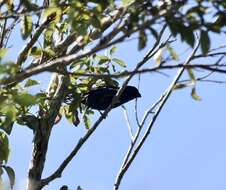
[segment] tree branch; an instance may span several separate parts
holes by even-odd
[[[83,145],[94,132],[102,121],[104,120],[113,107],[114,104],[117,103],[118,99],[129,82],[135,74],[131,73],[131,75],[127,77],[127,78],[123,83],[121,87],[118,91],[116,95],[114,97],[111,104],[104,112],[94,124],[87,132],[78,142],[75,146],[71,153],[70,153],[62,163],[56,170],[56,171],[52,173],[49,177],[46,178],[41,180],[40,186],[43,187],[55,179],[60,177],[66,167],[70,162],[77,154]],[[160,41],[160,39],[155,44],[155,45],[146,55],[143,59],[143,60],[138,63],[136,67],[136,71],[137,70],[150,59],[151,56],[149,55],[154,55],[153,53]],[[164,28],[161,34],[163,34],[165,27]]]
[[[142,138],[138,144],[136,148],[131,156],[125,164],[123,164],[116,178],[114,186],[114,190],[118,190],[122,179],[124,175],[129,168],[131,164],[135,158],[137,154],[143,145],[145,141],[149,135],[152,128],[161,111],[165,104],[168,99],[173,91],[174,87],[182,75],[185,69],[185,67],[183,67],[179,69],[178,73],[173,81],[169,87],[163,95],[163,98],[158,108],[155,112],[151,121],[149,124],[147,129]],[[188,65],[195,54],[199,46],[199,42],[198,42],[195,47],[191,54],[187,59],[184,64],[184,65]]]
[[[121,42],[130,35],[138,31],[147,27],[154,22],[156,18],[150,20],[139,26],[135,29],[123,34],[119,37],[110,43],[98,44],[88,52],[79,55],[75,54],[70,55],[59,58],[57,58],[54,60],[45,62],[39,65],[37,65],[30,67],[25,68],[24,70],[14,76],[0,80],[0,84],[5,85],[7,85],[14,82],[19,82],[29,77],[40,73],[46,71],[51,71],[55,72],[55,68],[60,64],[60,66],[64,66],[68,65],[73,62],[76,62],[85,57],[93,54],[98,52],[99,51],[107,48],[113,45]],[[25,50],[21,53],[21,58],[19,58],[17,62],[19,63],[26,58]],[[29,45],[28,44],[26,49],[31,46]],[[107,37],[106,35],[106,39],[108,39]],[[145,59],[149,59],[148,57]]]
[[[43,22],[40,26],[35,32],[33,36],[21,52],[18,57],[18,58],[16,62],[17,65],[21,65],[26,59],[29,51],[32,47],[35,44],[42,33],[45,28],[46,30],[46,26],[52,21],[51,19],[47,19],[47,20]]]

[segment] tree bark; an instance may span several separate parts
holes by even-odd
[[[55,119],[58,114],[61,104],[64,99],[67,90],[68,78],[67,76],[59,75],[55,75],[54,78],[50,84],[50,86],[56,86],[54,88],[50,87],[48,90],[49,97],[52,97],[48,100],[45,102],[49,109],[47,109],[49,110],[44,112],[40,111],[39,118],[39,125],[33,129],[34,133],[33,146],[32,155],[32,159],[30,163],[29,169],[28,176],[27,190],[41,190],[42,188],[41,184],[40,183],[45,163],[47,150],[48,150],[48,145],[51,132],[54,122]]]

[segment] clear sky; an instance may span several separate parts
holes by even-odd
[[[225,85],[221,85],[208,83],[197,83],[197,91],[203,100],[195,102],[190,95],[191,89],[178,90],[173,93],[159,116],[151,133],[148,139],[122,181],[121,190],[199,190],[203,189],[208,190],[226,190],[226,127],[225,123],[226,103],[226,92]],[[85,190],[108,190],[112,189],[116,175],[129,145],[130,140],[122,108],[117,108],[112,110],[106,119],[87,142],[65,170],[61,178],[56,180],[44,189],[47,190],[53,190],[58,189],[63,185],[68,185],[70,189],[76,189],[78,184]],[[84,134],[86,130],[83,124],[78,127],[71,126],[64,118],[59,124],[54,127],[51,136],[44,175],[45,178],[54,171],[69,153],[76,144],[80,136]],[[24,126],[15,126],[10,137],[11,153],[8,164],[15,169],[17,182],[15,190],[23,190],[29,163],[31,157],[32,141],[32,131]],[[141,77],[140,90],[142,97],[138,102],[138,108],[141,117],[147,108],[155,102],[171,82],[175,72],[171,72],[170,78],[157,74],[146,74]],[[129,68],[132,68],[142,57],[147,49],[141,52],[137,52],[137,45],[136,41],[130,41],[121,45],[116,55],[127,63]],[[128,108],[131,121],[134,121],[134,101],[125,105]],[[218,47],[222,42],[222,37],[212,36],[212,47]],[[42,88],[46,88],[46,78],[49,78],[48,74],[43,74],[36,77],[42,82]],[[179,39],[174,48],[182,52],[185,48]],[[99,116],[99,112],[95,112],[93,122]],[[135,79],[129,84],[137,85],[137,79]],[[148,47],[152,46],[153,42],[151,39],[148,43]],[[222,75],[219,78],[226,80],[226,76]],[[132,122],[135,129],[136,127],[135,122]],[[20,42],[17,47],[21,47]],[[149,62],[150,65],[155,63]]]

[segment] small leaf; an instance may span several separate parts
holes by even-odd
[[[17,110],[14,104],[3,104],[5,103],[2,104],[0,109],[3,114],[4,112],[4,116],[5,114],[10,120],[14,121],[16,118]]]
[[[125,62],[119,59],[115,58],[113,58],[112,61],[116,63],[122,67],[126,67],[126,66]]]
[[[116,52],[117,48],[118,47],[114,46],[110,49],[110,55],[112,55]]]
[[[58,22],[60,19],[62,12],[60,8],[58,7],[47,7],[49,8],[45,9],[44,14],[43,13],[44,18],[48,19],[49,18],[54,19],[55,22]]]
[[[3,118],[0,124],[0,129],[1,129],[9,135],[10,135],[13,127],[14,122],[13,121],[13,120],[6,116],[4,120]]]
[[[194,73],[192,69],[189,69],[187,70],[190,78],[194,83],[196,80]]]
[[[135,0],[122,0],[122,2],[123,6],[127,6],[133,3]]]
[[[85,114],[83,117],[83,119],[85,126],[87,130],[90,129],[91,123],[91,122],[88,116]]]
[[[54,57],[55,55],[55,51],[49,46],[47,46],[43,51],[48,55],[51,57]]]
[[[200,41],[201,45],[201,49],[203,53],[203,54],[207,54],[210,48],[210,39],[207,31],[203,31],[202,29],[201,34]]]
[[[98,64],[102,64],[110,61],[110,58],[106,56],[100,56],[98,55],[97,57],[99,60]]]
[[[3,132],[0,131],[0,162],[3,161],[6,163],[7,163],[10,150],[9,147],[9,143],[7,135]]]
[[[40,84],[39,83],[38,81],[32,79],[28,79],[25,84],[24,87],[28,87],[36,85]]]
[[[13,187],[15,183],[15,173],[13,169],[11,167],[7,166],[2,166],[5,170],[9,178],[10,184],[11,189],[13,189]]]
[[[22,21],[22,26],[21,33],[22,31],[22,36],[24,40],[28,38],[27,37],[31,34],[33,25],[32,21],[32,17],[28,15],[24,15]]]
[[[178,61],[179,59],[179,57],[175,50],[168,44],[167,46],[168,52],[169,50],[170,55],[174,61],[175,60]]]
[[[191,95],[194,100],[199,101],[201,100],[201,97],[197,95],[195,87],[193,87],[192,90]]]
[[[145,48],[147,41],[147,36],[144,30],[141,30],[139,34],[138,49],[139,50],[143,50],[141,49]]]
[[[5,56],[8,50],[7,48],[1,48],[0,51],[0,60]]]
[[[188,27],[186,27],[182,25],[178,28],[180,28],[179,33],[180,31],[182,41],[184,41],[188,43],[191,47],[194,47],[195,39],[193,31]]]
[[[155,61],[157,65],[160,65],[162,60],[162,53],[163,55],[164,48],[160,48],[156,53],[153,58],[154,58]]]
[[[30,94],[25,93],[17,95],[15,99],[17,103],[23,106],[30,106],[36,104],[37,101],[35,96],[34,96]]]
[[[38,58],[43,54],[43,50],[41,48],[37,48],[36,46],[34,47],[32,47],[31,51],[31,55],[37,58]]]
[[[177,90],[182,89],[187,87],[194,86],[194,83],[189,82],[187,83],[179,83],[174,86],[174,90]]]

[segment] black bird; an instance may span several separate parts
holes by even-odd
[[[99,110],[104,110],[108,108],[108,107],[111,103],[113,98],[116,94],[118,92],[119,88],[111,87],[103,87],[95,89],[94,89],[88,92],[87,94],[82,101],[82,103],[86,105],[89,108]],[[119,98],[118,102],[113,105],[113,108],[115,108],[123,104],[136,98],[141,97],[141,95],[136,87],[132,86],[126,86],[124,90]]]

